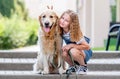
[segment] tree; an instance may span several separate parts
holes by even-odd
[[[24,0],[0,0],[0,13],[4,16],[9,17],[7,18],[11,17],[12,14],[15,13],[19,16],[23,17],[24,20],[27,20],[28,14],[27,10],[25,9]]]
[[[14,11],[15,9],[14,4],[14,0],[0,0],[0,13],[4,16],[10,17],[11,15],[11,11]]]

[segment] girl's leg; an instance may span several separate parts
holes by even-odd
[[[81,65],[86,66],[84,59],[85,59],[85,55],[84,51],[81,51],[75,48],[73,48],[70,50],[72,55],[73,59],[79,63]]]
[[[68,52],[64,51],[62,54],[63,59],[71,66],[73,66],[73,64],[71,60],[69,54],[68,56]]]
[[[77,74],[86,74],[87,70],[87,64],[85,64],[85,59],[87,55],[86,55],[84,51],[81,50],[81,51],[75,48],[74,48],[70,50],[72,55],[73,59],[79,63],[81,65],[77,67],[76,75]]]

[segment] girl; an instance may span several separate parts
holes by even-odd
[[[64,12],[61,16],[59,20],[59,30],[61,35],[63,39],[66,43],[66,45],[62,47],[62,55],[64,59],[70,66],[67,70],[66,73],[69,71],[74,72],[76,72],[76,74],[85,74],[87,70],[87,62],[90,58],[92,55],[92,50],[91,52],[89,44],[86,41],[81,31],[79,22],[78,15],[74,12],[72,10],[68,10]],[[77,66],[72,63],[71,57],[71,55],[74,61],[77,65]]]

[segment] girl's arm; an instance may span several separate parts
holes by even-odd
[[[90,48],[89,44],[85,41],[84,40],[79,44],[70,44],[63,46],[62,50],[63,48],[63,51],[67,51],[72,48],[75,48],[81,50],[89,50]]]
[[[70,44],[71,49],[72,47],[75,48],[79,49],[80,50],[89,50],[90,48],[90,46],[86,41],[82,41],[81,44]]]

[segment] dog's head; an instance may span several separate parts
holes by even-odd
[[[44,12],[39,16],[39,19],[42,30],[46,33],[50,33],[48,32],[52,31],[52,29],[56,27],[56,25],[58,18],[57,14],[52,10],[48,10]]]

